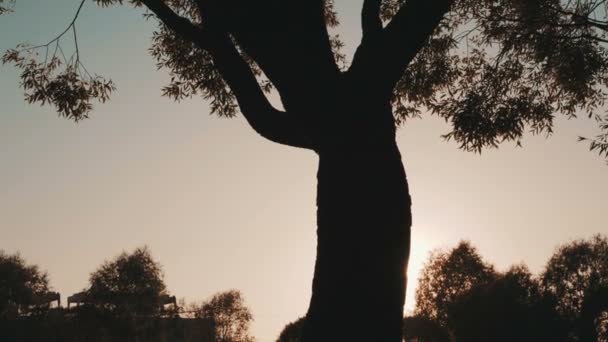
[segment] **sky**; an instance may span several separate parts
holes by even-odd
[[[0,249],[10,253],[17,252],[49,273],[52,287],[66,297],[86,287],[89,274],[107,259],[146,244],[163,267],[169,292],[188,301],[201,301],[222,290],[240,289],[254,316],[252,332],[261,342],[274,341],[284,325],[305,314],[309,300],[315,255],[315,196],[317,159],[314,153],[273,144],[256,135],[243,118],[225,119],[210,116],[207,102],[197,98],[176,103],[159,95],[168,78],[166,71],[158,71],[147,51],[155,23],[143,20],[141,11],[122,6],[102,9],[87,1],[77,25],[82,59],[89,70],[112,78],[119,88],[109,103],[97,105],[90,119],[77,123],[58,118],[52,108],[26,104],[18,84],[19,71],[9,66],[0,67]],[[576,139],[579,135],[590,136],[596,132],[594,122],[583,119],[573,120],[557,119],[554,136],[526,136],[520,149],[509,143],[480,155],[460,151],[455,143],[446,142],[439,136],[450,129],[442,120],[424,114],[423,119],[410,121],[398,131],[398,141],[408,176],[413,202],[413,237],[406,311],[412,310],[417,275],[432,249],[453,247],[462,239],[470,240],[487,260],[503,270],[522,261],[538,274],[556,247],[563,242],[608,233],[605,215],[608,208],[608,164]],[[22,42],[43,43],[59,34],[70,21],[80,0],[18,1],[16,13],[0,18],[0,52]],[[360,0],[336,0],[342,26],[338,31],[347,45],[345,52],[350,55],[360,39],[359,20]]]

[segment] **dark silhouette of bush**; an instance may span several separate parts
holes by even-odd
[[[301,342],[302,338],[305,321],[305,317],[301,317],[295,321],[287,324],[281,332],[276,342]]]

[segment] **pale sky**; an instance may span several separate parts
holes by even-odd
[[[284,325],[305,313],[309,300],[315,254],[315,190],[317,158],[314,153],[276,145],[257,136],[242,118],[222,119],[210,116],[207,103],[197,98],[177,104],[159,94],[168,77],[165,71],[158,71],[147,52],[154,23],[142,20],[140,11],[123,6],[103,10],[88,2],[78,23],[81,51],[88,70],[113,78],[119,88],[109,103],[97,106],[91,118],[78,124],[57,117],[52,108],[25,104],[18,86],[18,71],[10,66],[0,67],[0,249],[20,254],[49,272],[52,286],[65,297],[86,287],[89,274],[108,258],[146,244],[163,267],[169,291],[189,301],[200,301],[219,291],[235,288],[241,290],[256,319],[251,330],[260,342],[274,341]],[[412,309],[416,275],[431,249],[453,247],[461,238],[470,240],[487,260],[501,269],[523,261],[538,273],[557,245],[575,238],[587,238],[598,233],[608,234],[606,215],[608,208],[608,165],[575,137],[595,134],[594,122],[586,120],[558,120],[552,138],[527,136],[521,149],[508,144],[480,155],[465,153],[439,137],[449,129],[443,121],[426,115],[400,129],[398,137],[413,197],[413,243],[407,309]],[[0,17],[0,52],[21,42],[42,43],[64,30],[80,0],[18,1],[15,14]],[[339,30],[351,54],[359,38],[358,18],[361,1],[336,0],[343,26]]]

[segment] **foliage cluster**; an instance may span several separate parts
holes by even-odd
[[[48,275],[42,271],[35,265],[28,265],[22,257],[18,254],[7,254],[0,249],[0,319],[14,318],[19,312],[20,307],[24,310],[23,314],[29,314],[33,312],[39,312],[42,307],[34,304],[35,296],[49,291],[49,284]]]
[[[255,340],[249,334],[250,323],[252,322],[253,316],[250,310],[245,304],[242,294],[237,290],[231,290],[216,294],[209,299],[199,305],[194,305],[191,310],[194,312],[195,317],[213,322],[215,329],[215,340],[218,342],[252,342]]]
[[[608,157],[608,116],[603,112],[608,76],[608,13],[606,0],[565,1],[561,0],[454,0],[451,9],[429,40],[406,69],[394,90],[392,103],[396,120],[401,123],[424,112],[430,112],[443,118],[451,124],[451,130],[443,137],[455,140],[465,150],[479,152],[485,147],[496,147],[500,142],[511,141],[520,144],[525,132],[551,134],[556,116],[559,112],[570,118],[584,113],[597,121],[601,133],[590,139],[590,148]],[[75,120],[88,117],[94,98],[104,102],[115,88],[112,82],[86,72],[75,51],[73,58],[58,58],[57,50],[62,53],[59,42],[63,35],[46,44],[37,47],[27,46],[5,52],[3,62],[13,64],[22,70],[21,85],[29,102],[53,104],[61,115]],[[158,66],[169,71],[170,83],[162,89],[163,94],[177,100],[199,95],[209,101],[212,113],[232,118],[239,110],[235,96],[216,67],[210,54],[197,43],[170,29],[159,21],[159,28],[154,34],[150,51]],[[165,4],[176,14],[200,28],[208,24],[203,19],[204,10],[193,0],[165,0]],[[248,57],[233,38],[233,43],[249,65],[263,90],[270,92],[273,86],[253,59]],[[387,24],[407,0],[383,0],[379,17]],[[248,6],[239,3],[209,17],[229,23]],[[330,37],[335,57],[343,72],[348,72],[348,61],[340,49],[343,45],[338,35]],[[93,0],[100,6],[128,4],[137,7],[150,7],[155,1],[129,0]],[[333,1],[325,1],[326,25],[333,30],[340,25]],[[71,30],[76,41],[75,21],[78,13],[64,34]],[[8,9],[3,0],[0,4],[0,14]],[[45,48],[44,61],[36,53]],[[147,11],[146,18],[157,18]],[[281,16],[280,11],[271,15]],[[59,70],[60,61],[64,69]]]
[[[153,260],[148,248],[139,248],[129,254],[124,252],[111,261],[107,261],[90,275],[90,288],[86,291],[88,295],[87,301],[92,305],[117,317],[140,316],[159,316],[161,312],[158,304],[162,295],[166,295],[166,287],[164,283],[162,270],[160,264]]]
[[[507,272],[498,272],[484,261],[474,248],[467,242],[461,243],[452,250],[437,252],[430,257],[422,272],[419,285],[416,291],[416,309],[413,317],[405,318],[405,336],[428,342],[439,333],[446,342],[478,341],[606,341],[605,329],[608,323],[605,316],[608,311],[608,237],[596,236],[589,240],[577,240],[559,247],[548,262],[543,272],[537,277],[533,276],[525,265],[512,266]]]

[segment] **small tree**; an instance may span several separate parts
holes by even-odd
[[[485,263],[474,247],[468,242],[461,242],[458,246],[447,252],[435,252],[430,258],[422,270],[415,296],[416,300],[416,314],[434,320],[442,326],[447,328],[449,319],[449,307],[462,295],[476,286],[489,283],[497,276],[493,267]]]
[[[237,290],[229,290],[215,295],[200,305],[195,307],[195,317],[197,318],[210,320],[214,323],[216,340],[218,342],[251,342],[255,339],[249,335],[249,330],[250,324],[253,319],[250,309],[246,306],[242,294]]]
[[[577,316],[583,304],[586,295],[599,288],[608,286],[608,239],[598,235],[589,240],[577,240],[560,246],[552,256],[547,265],[542,276],[542,282],[545,290],[554,294],[559,300],[559,308],[561,312],[569,316]]]
[[[554,295],[558,300],[557,309],[570,325],[572,333],[580,338],[597,333],[596,321],[600,319],[603,311],[608,311],[608,238],[598,235],[588,240],[577,240],[560,246],[550,259],[542,276],[542,284],[545,291]]]
[[[80,326],[89,326],[99,334],[103,334],[113,340],[119,341],[143,338],[148,340],[157,333],[154,329],[157,325],[155,319],[160,317],[162,310],[160,303],[160,298],[166,291],[161,265],[153,259],[148,249],[144,247],[135,249],[132,253],[123,252],[112,260],[104,262],[97,270],[90,275],[90,288],[86,291],[87,299],[87,304],[79,309],[77,317]]]
[[[19,312],[19,308],[24,309],[29,309],[34,303],[35,297],[48,292],[49,288],[48,274],[42,271],[35,265],[28,265],[22,257],[18,254],[7,254],[0,249],[0,319],[15,318]]]
[[[160,296],[165,294],[166,288],[163,277],[161,266],[158,262],[154,261],[148,249],[144,248],[138,248],[131,253],[124,252],[113,259],[104,263],[94,272],[90,276],[90,288],[88,292],[89,301],[97,307],[109,312],[118,317],[131,317],[140,316],[157,317],[161,311],[159,303]]]

